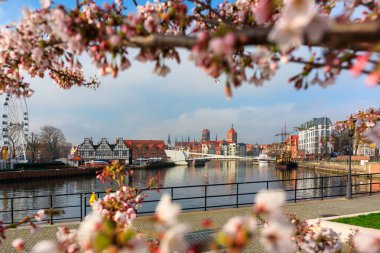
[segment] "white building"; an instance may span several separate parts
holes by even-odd
[[[299,127],[299,139],[298,150],[304,150],[304,154],[307,155],[313,154],[315,155],[322,154],[327,152],[330,153],[331,149],[328,144],[331,134],[333,128],[332,123],[330,119],[326,117],[320,118],[314,118],[310,121],[306,122]]]
[[[374,156],[376,153],[376,144],[374,143],[368,144],[370,143],[360,143],[358,146],[358,148],[357,155],[366,156]]]
[[[236,156],[236,143],[232,142],[234,143],[229,143],[228,148],[227,155],[230,156]]]
[[[209,144],[205,143],[202,143],[202,153],[205,154],[216,154],[216,152],[215,147],[213,143]]]
[[[106,138],[102,138],[100,142],[97,145],[93,144],[92,138],[85,138],[83,143],[79,144],[77,148],[78,156],[82,158],[84,161],[95,160],[117,160],[122,161],[128,164],[131,156],[130,151],[128,147],[124,142],[122,138],[118,138],[115,144],[109,144]]]
[[[244,157],[246,156],[246,152],[247,148],[246,149],[246,144],[242,143],[238,143],[237,145],[236,156]]]

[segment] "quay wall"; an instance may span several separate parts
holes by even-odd
[[[298,166],[302,168],[313,169],[317,171],[329,172],[333,173],[342,174],[346,174],[348,170],[348,165],[346,164],[330,162],[323,162],[325,161],[318,162],[304,161],[300,161],[299,163],[298,161]],[[362,174],[369,173],[368,170],[367,166],[359,165],[352,164],[352,173],[355,174]]]
[[[344,163],[328,162],[322,161],[318,162],[306,161],[299,161],[297,166],[304,168],[313,169],[317,171],[329,172],[333,173],[342,174],[347,174],[348,168],[348,164]],[[376,173],[380,173],[380,163],[374,162],[368,162],[363,165],[359,165],[358,163],[353,163],[352,166],[352,173],[355,174],[363,174]]]
[[[0,182],[4,182],[21,181],[32,179],[40,179],[45,178],[47,179],[57,177],[69,177],[83,175],[95,175],[97,171],[102,170],[99,168],[91,167],[89,168],[64,168],[56,169],[36,170],[18,171],[14,171],[0,172]]]

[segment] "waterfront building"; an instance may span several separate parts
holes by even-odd
[[[235,142],[231,142],[233,143],[229,143],[228,146],[227,152],[227,156],[236,156],[236,149],[237,143]]]
[[[232,142],[237,143],[237,133],[233,127],[233,123],[231,127],[229,130],[228,129],[226,141],[232,143]]]
[[[357,153],[357,155],[362,156],[375,156],[376,154],[376,144],[374,143],[359,143]]]
[[[228,143],[224,142],[223,142],[220,147],[220,155],[228,156],[229,154],[229,147]]]
[[[131,155],[131,151],[129,147],[125,144],[122,138],[118,138],[115,144],[110,144],[106,138],[102,138],[98,144],[94,144],[92,138],[85,138],[83,143],[82,143],[77,146],[77,154],[73,153],[73,157],[77,156],[76,155],[82,159],[82,161],[101,160],[117,160],[123,163],[128,164],[130,163]]]
[[[132,160],[143,159],[155,158],[161,160],[166,160],[167,158],[166,154],[164,150],[165,146],[164,140],[123,140],[124,144],[132,151]]]
[[[184,142],[186,141],[180,142],[176,142],[175,144],[175,148],[181,151],[185,151],[198,153],[202,153],[202,145],[201,143],[194,140],[195,141],[189,142]]]
[[[279,144],[274,143],[272,144],[264,144],[260,145],[260,147],[261,153],[266,154],[271,157],[274,157],[276,154],[277,153]]]
[[[298,150],[304,150],[305,157],[311,156],[316,157],[322,155],[326,153],[331,153],[331,148],[328,144],[328,140],[330,140],[331,135],[333,127],[330,119],[326,117],[319,118],[315,118],[302,124],[298,127],[299,131],[299,137]]]
[[[210,130],[208,129],[203,129],[202,132],[202,142],[206,142],[210,141]]]
[[[291,157],[292,159],[296,159],[299,158],[298,150],[299,142],[299,136],[297,135],[289,135],[285,141],[285,144],[286,150],[290,151]]]
[[[238,143],[236,146],[236,156],[244,157],[247,156],[247,149],[246,144],[242,143]]]
[[[209,142],[202,143],[202,153],[205,154],[216,154],[215,144],[214,143],[209,141]]]

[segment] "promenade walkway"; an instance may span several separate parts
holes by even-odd
[[[301,219],[312,219],[322,217],[376,211],[380,211],[380,194],[377,195],[358,197],[351,200],[347,200],[343,198],[330,199],[321,201],[305,201],[297,203],[288,203],[283,206],[283,211],[289,213],[297,213]],[[181,214],[179,218],[182,222],[190,224],[195,232],[192,236],[191,240],[202,240],[207,237],[213,236],[213,234],[200,232],[203,230],[201,223],[203,219],[210,218],[215,225],[214,229],[219,229],[226,223],[229,218],[234,216],[249,215],[252,207],[244,207],[242,208],[234,208],[203,211],[186,212]],[[53,225],[44,225],[38,232],[31,234],[29,228],[20,228],[7,231],[8,238],[0,246],[0,253],[17,252],[12,249],[11,244],[12,240],[19,237],[25,239],[28,249],[38,241],[44,239],[54,239],[58,226],[66,225],[69,227],[77,227],[79,223],[60,223]],[[136,229],[147,234],[149,236],[154,236],[156,232],[153,221],[151,216],[141,216],[135,220],[134,225]],[[245,252],[263,252],[259,243],[253,243]]]

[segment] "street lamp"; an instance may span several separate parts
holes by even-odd
[[[348,121],[348,125],[349,143],[349,154],[348,173],[347,188],[346,195],[346,199],[352,199],[352,183],[351,164],[351,157],[353,149],[352,147],[353,145],[352,140],[355,133],[355,127],[357,119],[355,118],[351,115]]]

